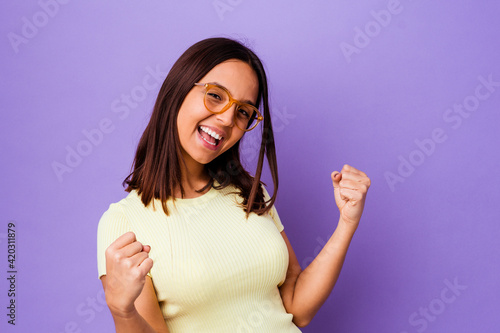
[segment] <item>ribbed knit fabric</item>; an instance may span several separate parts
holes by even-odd
[[[195,332],[234,333],[261,332],[284,333],[301,332],[292,322],[292,315],[286,313],[278,288],[284,281],[288,265],[288,253],[286,245],[280,233],[284,229],[274,206],[267,215],[258,216],[253,212],[246,221],[243,209],[236,204],[242,200],[236,193],[237,189],[231,185],[221,190],[211,189],[200,197],[188,199],[176,199],[174,206],[172,201],[167,202],[170,216],[164,214],[159,199],[145,208],[136,191],[130,192],[127,197],[111,205],[99,221],[98,232],[98,268],[99,278],[106,273],[104,250],[118,237],[128,231],[134,231],[139,242],[151,246],[150,257],[155,261],[150,273],[164,318],[171,333]],[[270,196],[264,188],[266,200]]]

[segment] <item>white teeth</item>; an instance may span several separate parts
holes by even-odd
[[[216,146],[216,144],[208,141],[203,137],[201,138],[206,142],[211,145]]]
[[[214,138],[218,140],[220,140],[222,137],[216,133],[207,128],[203,126],[200,126],[200,129]]]

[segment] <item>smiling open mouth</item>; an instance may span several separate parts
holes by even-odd
[[[214,147],[219,145],[219,144],[224,138],[212,131],[208,128],[203,126],[199,126],[198,128],[198,132],[199,132],[203,140]]]

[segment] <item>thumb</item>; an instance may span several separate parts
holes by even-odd
[[[339,183],[342,178],[342,174],[340,172],[336,171],[333,171],[331,175],[332,180],[334,189],[338,189],[340,187]]]
[[[339,183],[342,178],[342,174],[340,172],[336,171],[335,171],[333,172],[332,172],[331,176],[334,189],[334,196],[338,207],[340,208],[340,206],[339,206],[342,201],[340,194],[340,185]]]

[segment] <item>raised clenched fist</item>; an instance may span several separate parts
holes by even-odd
[[[116,315],[125,316],[134,310],[134,302],[142,292],[147,274],[153,266],[153,261],[149,256],[150,246],[142,244],[136,240],[136,235],[132,232],[127,232],[114,241],[106,250],[105,254],[106,260],[106,282],[105,291],[106,301],[112,313]]]
[[[336,171],[331,174],[334,190],[335,200],[340,213],[342,220],[355,226],[359,223],[364,207],[367,192],[371,184],[370,180],[365,173],[349,165],[345,164],[340,173]]]

